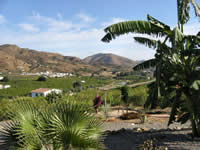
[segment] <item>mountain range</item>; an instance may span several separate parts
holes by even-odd
[[[103,69],[104,70],[110,71],[114,70],[119,71],[121,70],[126,71],[131,70],[131,68],[135,65],[139,63],[138,61],[134,61],[127,58],[112,54],[101,54],[103,53],[93,55],[88,57],[84,59],[81,59],[77,57],[68,56],[64,56],[60,54],[56,53],[44,52],[34,50],[26,48],[21,48],[16,45],[12,45],[6,44],[0,46],[0,72],[42,72],[46,71],[57,72],[97,72]]]

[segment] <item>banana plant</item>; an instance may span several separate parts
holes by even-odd
[[[106,35],[102,39],[103,42],[109,42],[114,39],[118,36],[129,33],[135,33],[144,34],[156,38],[156,40],[144,37],[134,37],[134,40],[148,47],[156,49],[155,58],[144,62],[138,65],[133,68],[135,70],[139,70],[150,67],[155,66],[156,70],[155,72],[156,82],[150,85],[149,96],[146,105],[151,105],[152,108],[154,108],[160,96],[164,97],[164,102],[166,106],[172,105],[171,115],[169,120],[169,124],[175,120],[175,115],[180,107],[185,119],[185,113],[190,111],[190,119],[185,120],[191,120],[193,131],[193,136],[200,136],[197,131],[198,131],[198,115],[199,111],[193,107],[191,107],[197,103],[192,101],[192,97],[188,94],[193,91],[194,90],[190,90],[191,83],[186,81],[191,78],[189,73],[196,71],[190,71],[188,64],[193,64],[196,68],[199,64],[200,66],[198,57],[199,55],[199,35],[190,35],[188,36],[184,35],[184,25],[189,21],[190,17],[189,11],[191,3],[194,8],[196,16],[200,16],[200,10],[197,4],[194,0],[177,0],[178,26],[172,29],[167,25],[154,18],[147,14],[147,21],[131,21],[121,22],[110,26],[105,29]],[[198,75],[192,80],[195,86],[199,85],[197,81],[198,81]],[[179,82],[181,82],[184,81],[185,85],[177,89],[176,86],[180,87]],[[186,109],[182,106],[192,106],[190,107]],[[180,76],[187,77],[189,78],[180,78]],[[190,105],[185,103],[189,101]],[[189,93],[185,92],[188,90],[190,91]],[[186,88],[187,90],[181,90]],[[194,110],[197,110],[195,114]],[[191,58],[195,57],[194,60]]]

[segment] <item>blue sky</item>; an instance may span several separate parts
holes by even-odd
[[[132,38],[133,34],[122,36],[108,43],[101,42],[100,40],[105,34],[102,30],[107,26],[120,21],[131,20],[145,20],[147,13],[158,19],[172,26],[176,25],[176,0],[170,0],[165,1],[161,0],[123,0],[125,1],[119,0],[0,0],[0,44],[15,44],[21,47],[45,51],[60,53],[69,56],[76,56],[81,58],[98,53],[112,53],[130,58],[135,60],[148,59],[154,56],[155,51],[147,48],[134,42]],[[185,33],[196,33],[199,29],[199,20],[192,15],[191,20],[185,28]]]

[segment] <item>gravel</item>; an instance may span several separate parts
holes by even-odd
[[[147,140],[153,140],[155,145],[166,147],[170,150],[196,150],[200,149],[200,138],[192,138],[191,134],[191,130],[190,123],[187,123],[183,125],[178,124],[180,123],[175,123],[171,125],[168,127],[166,123],[162,123],[158,122],[141,124],[137,124],[129,122],[105,122],[104,124],[104,128],[105,134],[103,140],[105,147],[105,149],[110,150],[133,150],[135,149],[142,144]]]

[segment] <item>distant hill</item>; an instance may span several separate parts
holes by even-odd
[[[101,53],[97,54],[87,57],[84,59],[82,60],[91,65],[92,65],[108,67],[110,68],[122,70],[127,70],[125,71],[132,69],[133,67],[134,66],[140,62],[138,61],[134,61],[130,59],[124,57],[109,53],[105,54],[104,53]]]
[[[26,48],[21,48],[16,45],[11,45],[7,44],[5,45],[1,45],[0,48],[0,72],[12,72],[16,73],[25,72],[43,72],[47,71],[56,72],[75,72],[81,74],[90,74],[94,72],[99,74],[99,76],[102,72],[109,71],[127,71],[132,70],[132,67],[136,65],[138,62],[119,56],[112,54],[98,54],[91,56],[88,57],[84,59],[83,60],[77,57],[68,56],[64,56],[60,54],[47,52],[44,52],[33,50]]]
[[[97,69],[81,60],[80,58],[68,56],[64,56],[56,53],[41,52],[34,50],[23,48],[21,48],[15,45],[9,45],[8,44],[0,46],[0,72],[20,72],[24,71],[29,72],[39,72],[43,71],[62,72],[72,72],[84,70],[89,71],[96,71]]]

